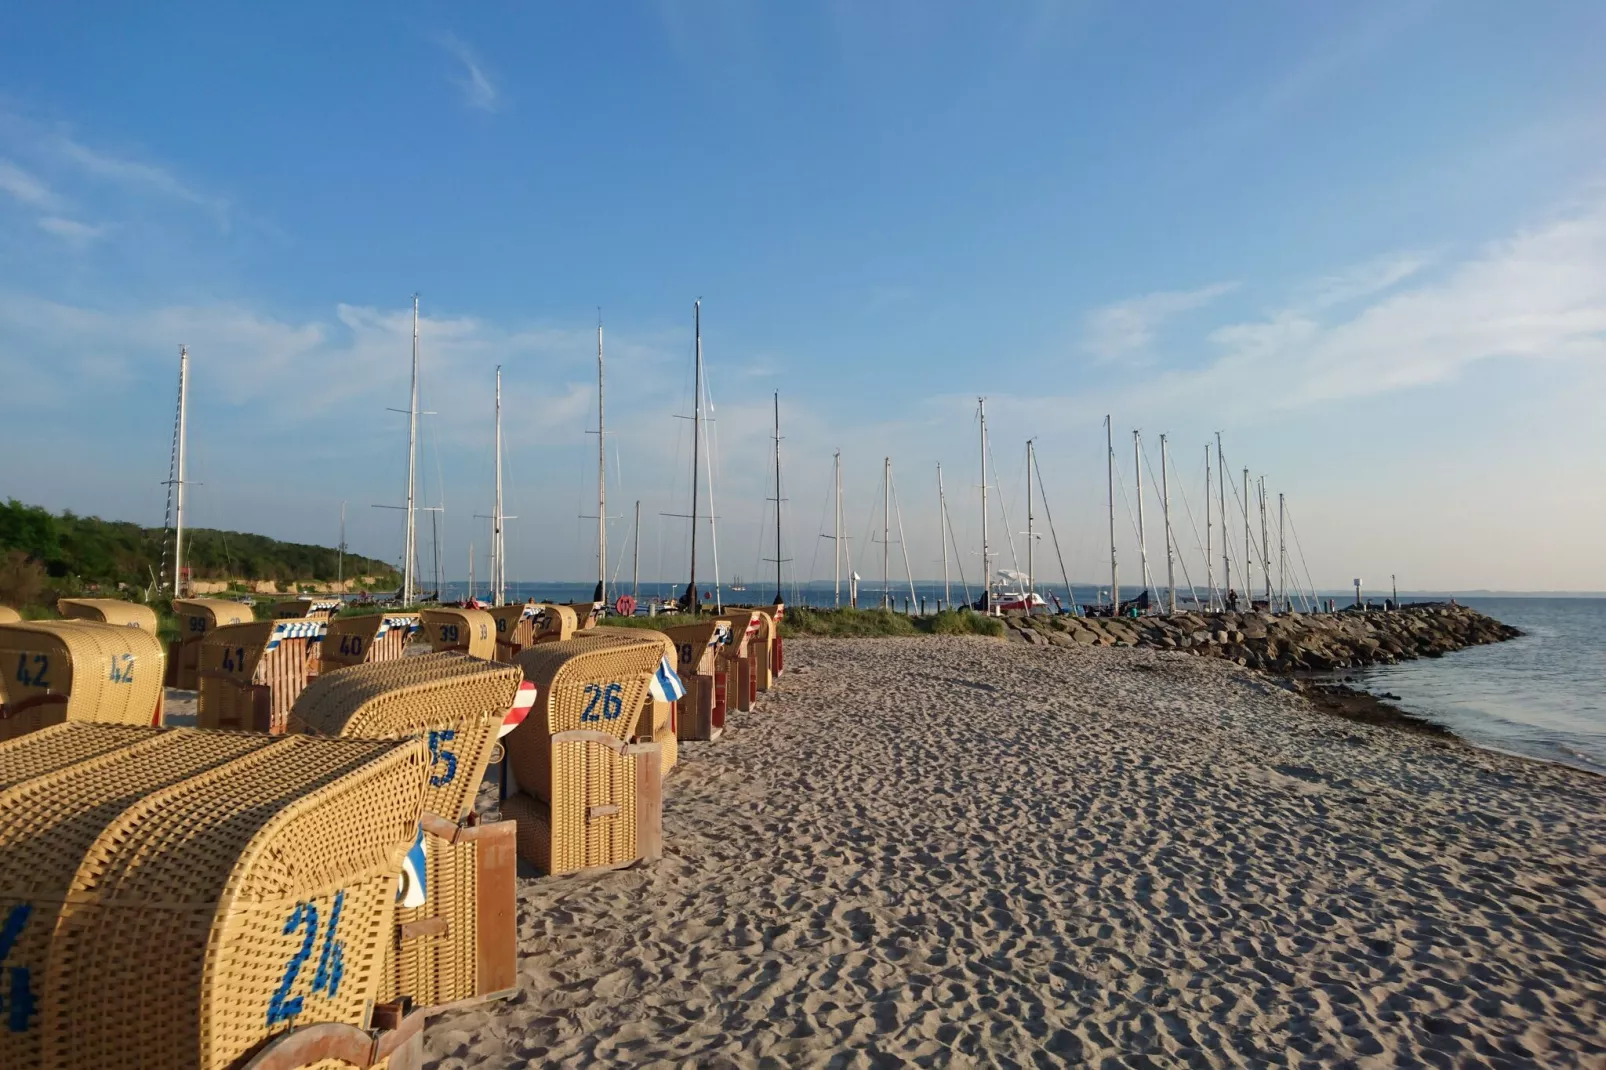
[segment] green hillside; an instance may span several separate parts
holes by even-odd
[[[75,594],[92,587],[112,590],[124,584],[135,593],[153,585],[162,568],[164,530],[66,513],[59,515],[12,499],[0,508],[0,603],[19,605],[46,604],[59,594]],[[334,581],[340,568],[336,548],[284,542],[258,535],[201,528],[186,530],[186,559],[192,580],[276,581],[279,585]],[[384,562],[347,553],[343,571],[347,578],[373,576],[379,588],[399,586],[399,573]]]

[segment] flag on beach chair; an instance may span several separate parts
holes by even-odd
[[[538,694],[536,686],[532,681],[524,680],[520,684],[512,706],[504,719],[498,735],[499,740],[523,723],[535,703]]]
[[[660,666],[650,681],[649,688],[653,698],[661,702],[675,702],[686,696],[686,689],[675,668],[671,665],[666,655],[661,659]]]
[[[420,828],[413,844],[404,858],[402,875],[398,895],[399,904],[405,908],[416,908],[424,905],[427,900],[427,867],[422,828]]]

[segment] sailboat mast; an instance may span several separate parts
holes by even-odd
[[[419,333],[419,296],[416,292],[413,296],[413,317],[411,395],[409,414],[407,510],[404,555],[403,605],[412,605],[416,600],[415,558],[416,554],[416,516],[415,505],[418,419]]]
[[[779,605],[784,602],[782,583],[782,504],[778,391],[774,395],[774,420],[775,424],[774,437],[776,497],[776,562],[777,570],[775,604]]]
[[[1035,592],[1034,549],[1034,522],[1032,484],[1032,472],[1034,464],[1034,448],[1032,439],[1027,439],[1026,477],[1027,517],[1028,521],[1027,540],[1027,580],[1025,592],[1028,596],[1027,606],[1029,611],[1031,605],[1029,596]]]
[[[467,601],[472,601],[475,599],[474,560],[474,547],[471,541],[468,548],[468,586]]]
[[[981,525],[983,580],[984,589],[982,603],[984,612],[991,609],[991,579],[987,497],[987,443],[985,413],[985,397],[979,397],[981,481]]]
[[[1259,504],[1261,527],[1261,547],[1267,606],[1268,611],[1272,609],[1273,599],[1272,579],[1269,564],[1269,542],[1267,520],[1267,500],[1264,475],[1258,479],[1258,488],[1257,493]]]
[[[598,395],[598,461],[599,465],[598,486],[598,558],[599,564],[597,601],[607,602],[607,549],[606,526],[604,382],[603,328],[600,311],[597,332]]]
[[[1223,594],[1223,609],[1226,609],[1225,600],[1226,592],[1231,589],[1230,555],[1230,543],[1227,516],[1225,506],[1225,478],[1223,453],[1221,443],[1221,434],[1218,430],[1215,434],[1216,442],[1216,451],[1218,504],[1223,534],[1223,548],[1222,546],[1224,576],[1222,588]]]
[[[504,518],[502,455],[501,393],[501,368],[498,364],[495,375],[495,497],[493,513],[492,573],[492,600],[494,605],[501,606],[505,601]]]
[[[1248,498],[1249,490],[1249,470],[1246,466],[1242,471],[1243,484],[1241,505],[1244,523],[1244,543],[1245,555],[1244,570],[1245,598],[1247,606],[1252,609],[1253,597],[1253,574],[1251,550],[1254,542],[1250,523]]]
[[[1205,501],[1206,521],[1205,544],[1205,560],[1207,572],[1207,586],[1213,609],[1216,592],[1213,577],[1212,527],[1211,472],[1211,450],[1208,442],[1205,448]]]
[[[695,353],[694,364],[694,428],[693,443],[690,578],[686,596],[692,615],[698,615],[700,608],[696,579],[696,546],[698,511],[699,470],[701,429],[701,384],[702,354],[700,328],[700,298],[694,304]]]
[[[1168,483],[1168,446],[1167,435],[1161,434],[1159,439],[1162,466],[1161,477],[1161,491],[1164,533],[1166,545],[1168,591],[1167,613],[1173,616],[1176,612],[1176,589],[1174,577],[1174,564],[1173,537],[1170,518]]]
[[[890,602],[889,573],[888,565],[889,559],[890,503],[890,456],[884,459],[884,512],[883,535],[883,585],[882,608],[889,608]]]
[[[834,546],[834,604],[839,607],[841,603],[840,594],[842,555],[842,509],[840,450],[834,452],[834,490],[835,506],[833,536]]]
[[[639,600],[639,539],[640,517],[640,501],[636,500],[635,507],[634,532],[632,541],[633,553],[632,596],[633,601]]]
[[[937,462],[937,475],[939,486],[939,522],[942,545],[942,552],[944,587],[944,606],[951,606],[948,549],[947,540],[949,536],[946,506],[941,463]]]
[[[1112,616],[1119,613],[1119,592],[1115,534],[1114,485],[1114,464],[1113,435],[1111,415],[1106,414],[1108,509],[1111,567],[1111,592]]]
[[[1279,491],[1278,500],[1279,560],[1278,586],[1279,590],[1279,599],[1284,611],[1289,610],[1286,593],[1286,567],[1287,561],[1285,537],[1285,509],[1284,494]]]
[[[340,590],[344,592],[343,567],[343,559],[346,546],[346,502],[342,500],[341,507],[340,540],[337,549],[337,584]]]
[[[180,376],[178,426],[178,439],[175,496],[174,591],[176,598],[186,594],[183,548],[183,511],[184,507],[187,431],[187,390],[189,359],[186,346],[180,345]]]
[[[1135,491],[1137,502],[1137,520],[1141,570],[1145,595],[1150,590],[1151,580],[1146,548],[1146,527],[1144,523],[1142,483],[1142,465],[1141,432],[1136,428],[1133,433],[1134,450]]]

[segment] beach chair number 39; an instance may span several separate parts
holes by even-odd
[[[294,1018],[302,1012],[305,997],[291,995],[301,970],[313,952],[317,940],[319,925],[319,912],[315,902],[305,901],[297,904],[285,922],[283,933],[287,935],[305,928],[305,936],[299,947],[289,958],[279,985],[270,999],[267,1014],[267,1026]],[[323,992],[330,1000],[337,996],[343,976],[344,964],[343,942],[336,937],[344,900],[344,891],[338,891],[334,897],[312,986],[313,993]]]
[[[612,721],[621,716],[623,711],[621,694],[622,690],[622,682],[611,682],[604,687],[597,684],[586,684],[584,689],[588,702],[580,718],[581,722]],[[598,713],[597,708],[600,700],[603,709]]]

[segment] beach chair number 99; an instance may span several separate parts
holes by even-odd
[[[613,682],[603,686],[596,684],[585,684],[584,692],[588,698],[587,704],[580,718],[581,722],[613,721],[623,714],[621,693],[623,683]],[[601,712],[596,711],[600,700],[602,707]]]
[[[36,1002],[31,990],[31,970],[24,966],[9,967],[10,1001],[0,998],[0,1010],[6,1011],[6,1028],[13,1033],[26,1032],[36,1007]],[[0,925],[0,965],[3,965],[19,938],[29,919],[32,909],[31,904],[23,903],[11,908]]]
[[[45,654],[35,654],[19,653],[16,681],[24,686],[31,687],[47,688],[51,686],[47,678],[49,667],[49,656]]]
[[[291,996],[300,971],[314,950],[319,929],[319,912],[314,902],[304,901],[296,905],[284,925],[283,933],[287,935],[304,928],[305,936],[301,944],[288,960],[280,983],[270,999],[267,1014],[268,1027],[293,1018],[302,1012],[304,1001],[302,996]],[[343,906],[344,890],[335,894],[312,987],[314,993],[323,992],[331,999],[336,997],[343,977],[344,959],[343,942],[336,938]]]
[[[444,643],[456,643],[459,639],[459,626],[454,624],[440,624],[440,641]]]

